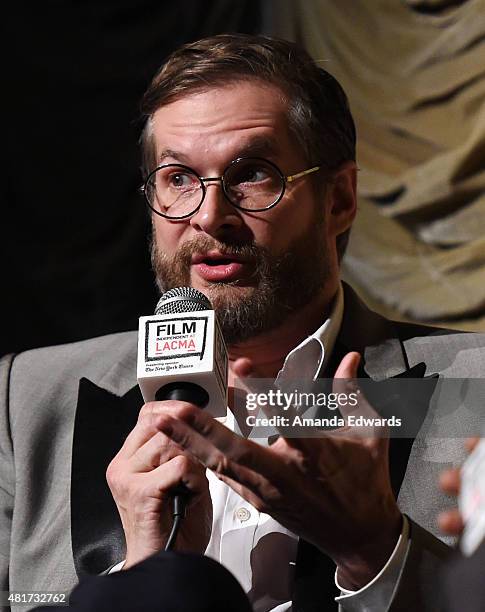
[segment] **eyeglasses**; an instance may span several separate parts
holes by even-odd
[[[241,157],[231,162],[220,177],[200,177],[192,168],[179,164],[162,164],[150,173],[141,189],[151,210],[164,218],[178,220],[187,218],[197,212],[202,204],[207,190],[206,183],[220,181],[225,198],[233,205],[240,210],[252,212],[261,212],[272,208],[282,199],[288,183],[320,170],[321,166],[317,166],[286,177],[273,162],[265,159]]]

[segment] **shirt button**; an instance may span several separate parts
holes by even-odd
[[[241,508],[237,509],[235,514],[237,519],[242,522],[249,520],[250,516],[251,516],[250,511],[245,508]]]

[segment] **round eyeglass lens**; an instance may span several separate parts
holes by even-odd
[[[201,203],[204,191],[202,183],[196,173],[183,165],[169,164],[160,167],[149,176],[145,189],[145,194],[152,209],[168,218],[180,218],[191,214]]]
[[[285,188],[285,180],[278,168],[268,161],[255,158],[242,158],[233,162],[227,169],[224,175],[224,188],[227,198],[236,206],[245,210],[263,210],[270,207],[280,200]]]

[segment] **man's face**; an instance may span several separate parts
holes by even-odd
[[[320,194],[307,176],[288,185],[282,200],[272,209],[262,212],[247,212],[236,209],[224,197],[220,183],[208,183],[205,199],[200,209],[190,219],[171,221],[153,214],[152,261],[160,288],[164,291],[176,286],[192,286],[207,295],[217,312],[228,344],[234,344],[280,325],[290,313],[318,298],[329,278],[329,256],[324,187]],[[243,82],[192,94],[159,109],[153,117],[153,136],[158,165],[162,163],[180,163],[193,168],[200,177],[219,177],[232,160],[244,156],[264,157],[275,163],[286,176],[307,169],[308,163],[288,130],[286,102],[278,89],[255,80]]]

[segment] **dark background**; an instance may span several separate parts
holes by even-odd
[[[149,218],[137,189],[141,183],[138,141],[140,132],[139,101],[148,83],[169,52],[185,42],[220,32],[260,32],[263,24],[259,0],[186,0],[179,2],[145,0],[83,1],[62,0],[38,3],[19,2],[4,11],[0,35],[4,44],[3,61],[1,191],[2,209],[0,239],[3,314],[0,320],[0,354],[77,340],[136,327],[138,316],[152,313],[157,297],[148,254]]]

